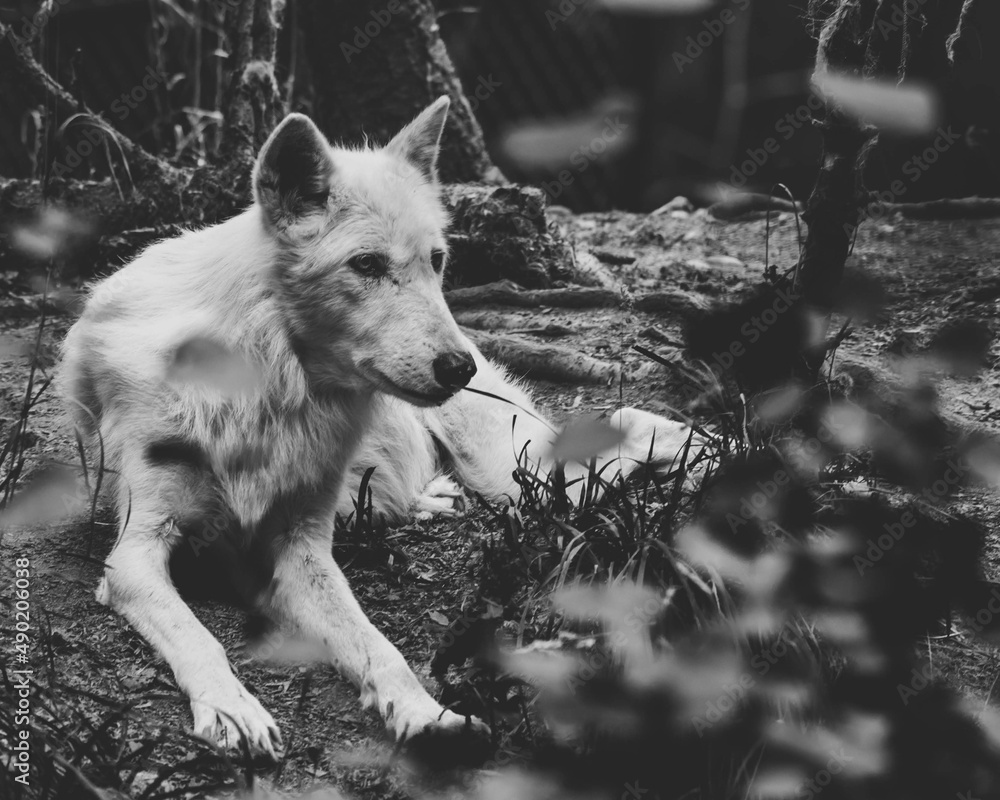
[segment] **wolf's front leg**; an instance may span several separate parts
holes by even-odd
[[[363,705],[377,707],[387,726],[401,742],[423,733],[456,732],[466,728],[465,718],[443,708],[426,691],[398,651],[369,621],[354,596],[344,575],[332,557],[330,534],[299,530],[284,540],[275,555],[273,580],[264,600],[265,612],[288,633],[321,645],[336,668],[359,688]],[[486,730],[482,722],[473,719],[472,728],[478,731]]]
[[[146,504],[140,496],[133,507],[119,541],[107,560],[105,575],[98,590],[98,599],[124,616],[170,665],[178,685],[191,700],[195,732],[234,747],[241,737],[252,750],[276,758],[276,751],[281,749],[280,732],[272,717],[235,677],[221,645],[199,621],[179,595],[169,576],[169,551],[182,540],[168,510],[155,508],[156,503]]]

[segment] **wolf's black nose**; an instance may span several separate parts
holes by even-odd
[[[471,354],[467,352],[451,352],[438,356],[433,363],[433,369],[435,378],[440,385],[449,389],[458,389],[467,385],[478,370]]]

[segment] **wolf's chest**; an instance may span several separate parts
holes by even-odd
[[[307,408],[289,412],[272,412],[261,410],[256,413],[234,414],[215,420],[211,465],[227,503],[245,527],[252,527],[263,518],[280,497],[286,502],[301,498],[303,502],[324,494],[335,495],[339,490],[342,478],[367,423],[368,416],[362,404],[316,404]]]

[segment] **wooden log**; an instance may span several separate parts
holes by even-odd
[[[1000,199],[992,198],[969,197],[971,198],[946,199],[917,203],[905,203],[891,204],[886,207],[889,211],[901,213],[904,218],[923,220],[936,219],[944,220],[955,219],[987,219],[1000,217]]]
[[[611,290],[596,288],[573,288],[530,290],[522,290],[512,283],[500,281],[478,286],[456,289],[446,292],[446,300],[452,309],[470,308],[486,305],[498,305],[525,308],[553,307],[566,308],[584,308],[617,307],[621,305],[621,294]]]
[[[452,290],[445,293],[446,300],[453,310],[473,308],[491,305],[530,308],[546,307],[575,309],[598,308],[623,308],[631,305],[635,310],[654,313],[659,312],[685,313],[709,307],[709,301],[699,296],[680,291],[652,292],[629,298],[614,290],[588,287],[530,290],[522,290],[510,282],[501,281],[483,285]]]
[[[514,374],[532,379],[571,384],[607,384],[620,377],[620,366],[593,358],[570,348],[548,344],[541,344],[512,336],[465,329],[465,335],[488,357],[507,366]]]
[[[30,221],[41,205],[52,202],[93,223],[93,241],[76,254],[75,267],[84,278],[107,271],[108,264],[124,264],[152,241],[175,235],[179,228],[212,224],[239,212],[251,201],[248,166],[237,180],[231,167],[208,165],[194,169],[172,169],[148,174],[144,183],[120,193],[112,181],[51,179],[46,187],[38,180],[0,178],[0,218],[13,225]],[[450,185],[443,187],[443,197],[452,222],[449,238],[451,254],[447,272],[449,280],[468,285],[508,279],[529,287],[548,287],[552,281],[572,278],[572,258],[566,242],[546,224],[544,194],[531,187],[493,187],[478,185]],[[0,271],[18,271],[31,266],[0,237]]]
[[[715,218],[721,221],[731,221],[750,216],[763,216],[767,212],[778,213],[785,212],[794,213],[801,210],[800,206],[785,198],[766,195],[758,193],[744,192],[746,193],[736,193],[717,202],[708,208],[709,213]]]

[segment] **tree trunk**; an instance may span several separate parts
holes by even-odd
[[[481,130],[442,41],[436,19],[436,11],[429,0],[307,0],[300,0],[307,62],[316,92],[313,113],[318,126],[330,137],[349,142],[362,141],[366,136],[384,144],[420,110],[442,95],[450,95],[452,104],[443,138],[439,169],[442,181],[503,183],[503,178],[486,151]]]
[[[864,131],[859,122],[839,110],[836,105],[828,102],[825,106],[825,118],[818,122],[824,133],[824,151],[817,180],[803,216],[808,226],[801,270],[801,290],[806,303],[828,312],[842,277],[854,234],[861,220],[865,197],[862,182],[861,155],[866,143],[875,135],[873,130]],[[866,66],[866,40],[871,47],[871,30],[877,6],[876,0],[842,0],[819,30],[816,75],[820,76],[830,70],[862,76]]]
[[[830,311],[832,303],[843,276],[845,265],[856,230],[861,222],[865,196],[860,183],[859,160],[867,139],[855,122],[831,109],[824,124],[824,145],[823,162],[803,217],[808,226],[808,235],[804,246],[801,280],[802,295],[807,303],[826,312]]]

